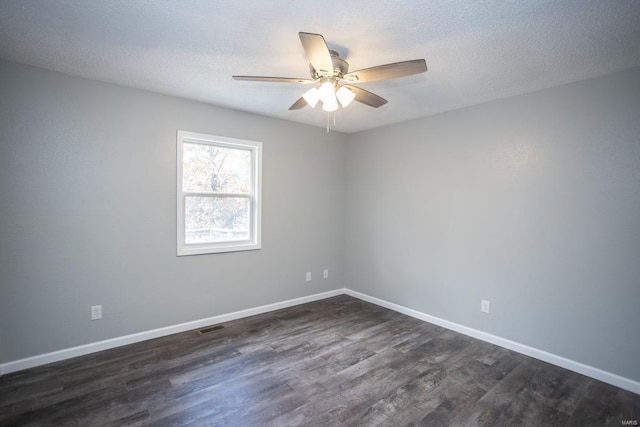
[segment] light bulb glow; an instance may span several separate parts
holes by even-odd
[[[329,81],[325,81],[318,89],[319,96],[323,103],[333,103],[331,99],[335,100],[335,94],[334,87],[333,83]]]
[[[339,106],[335,96],[331,99],[331,98],[325,102],[323,100],[323,105],[322,109],[329,112],[337,110]]]
[[[344,87],[340,87],[336,92],[336,96],[340,103],[343,107],[347,107],[354,99],[356,95],[350,90],[348,88]]]
[[[313,108],[314,108],[317,103],[320,99],[320,95],[319,92],[317,88],[314,87],[309,90],[303,94],[303,97],[307,104]]]
[[[334,86],[333,82],[329,81],[325,81],[318,89],[320,99],[323,103],[323,111],[334,111],[338,109],[338,103],[336,97]]]

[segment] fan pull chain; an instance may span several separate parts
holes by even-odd
[[[327,112],[327,127],[326,125],[327,134],[329,133],[330,129],[330,120],[331,112]],[[334,110],[333,115],[333,125],[335,128],[336,124],[336,113]]]
[[[327,133],[328,134],[330,130],[331,116],[331,112],[327,112],[327,123],[326,127]],[[336,111],[333,111],[333,125],[335,128],[336,124]]]

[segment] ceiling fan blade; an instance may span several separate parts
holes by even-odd
[[[422,73],[427,71],[427,66],[424,59],[420,59],[387,64],[373,67],[355,71],[347,74],[344,77],[345,80],[351,82],[366,82],[377,81],[401,77]]]
[[[350,90],[355,94],[355,101],[365,104],[372,107],[377,108],[387,103],[388,101],[381,97],[370,92],[355,86],[349,85],[343,85]]]
[[[315,83],[315,81],[310,79],[295,78],[275,77],[253,76],[231,76],[236,80],[249,81],[272,82],[293,83],[306,84]]]
[[[330,52],[322,35],[310,33],[300,32],[299,36],[309,62],[318,73],[327,76],[332,76],[334,69]]]
[[[304,98],[302,97],[301,96],[294,104],[293,103],[289,109],[290,110],[298,110],[303,108],[307,105],[308,105]]]

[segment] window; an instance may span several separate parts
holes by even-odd
[[[261,161],[262,143],[182,131],[178,131],[177,136],[177,256],[261,249]]]

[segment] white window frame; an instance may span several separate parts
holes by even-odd
[[[224,137],[178,130],[177,135],[177,256],[208,254],[261,249],[261,245],[262,159],[262,142]],[[249,198],[251,211],[250,226],[250,240],[209,243],[186,244],[185,237],[185,201],[187,196],[194,195],[200,195],[200,193],[188,192],[183,191],[183,148],[185,142],[248,150],[251,152],[252,166],[251,181],[251,192],[239,194],[219,193],[219,196],[237,196]],[[217,193],[207,193],[213,196]]]

